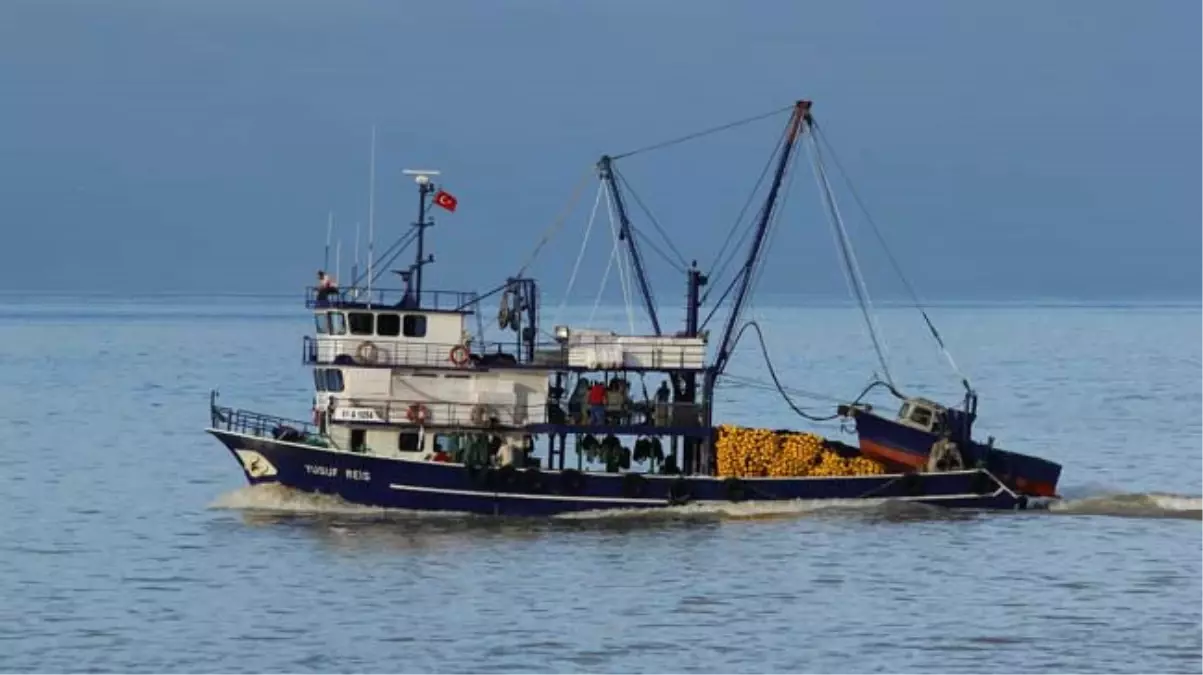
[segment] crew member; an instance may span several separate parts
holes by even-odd
[[[317,273],[318,282],[317,289],[317,298],[319,302],[323,302],[327,301],[329,295],[333,294],[337,294],[338,290],[336,282],[332,276],[327,274],[320,269]]]
[[[607,399],[607,389],[599,380],[590,387],[588,396],[591,424],[596,425],[600,425],[604,424],[605,418],[605,407]]]

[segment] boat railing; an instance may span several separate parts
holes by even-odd
[[[557,343],[537,344],[533,360],[528,358],[524,348],[514,342],[489,342],[474,340],[466,344],[434,343],[412,340],[392,340],[366,336],[303,336],[302,360],[307,365],[361,365],[394,366],[455,367],[465,368],[516,365],[558,367],[567,364],[567,350]]]
[[[306,287],[305,307],[309,309],[328,308],[352,308],[403,309],[445,311],[469,311],[478,298],[477,293],[468,291],[426,290],[417,295],[404,289],[380,288],[371,288],[355,286],[324,291],[316,287]]]
[[[531,425],[557,425],[567,427],[579,427],[581,432],[587,432],[587,427],[698,428],[705,426],[701,406],[695,403],[613,400],[596,410],[592,406],[576,403],[547,401],[540,403],[506,402],[411,400],[364,397],[334,396],[330,398],[329,409],[332,421],[391,424],[419,424],[448,427],[467,427],[486,428],[491,426],[520,427]]]
[[[610,338],[582,345],[568,345],[557,342],[536,343],[532,359],[525,346],[510,342],[472,340],[465,344],[437,343],[406,339],[394,339],[347,334],[339,335],[303,336],[302,359],[306,365],[345,365],[455,367],[461,368],[523,366],[584,370],[700,371],[706,369],[704,345],[643,344],[618,342],[621,338]]]
[[[313,423],[212,404],[211,409],[211,428],[236,433],[261,437],[280,438],[286,435],[315,436],[320,432]]]

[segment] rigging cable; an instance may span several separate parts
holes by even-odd
[[[753,328],[757,336],[765,362],[768,371],[776,389],[783,399],[792,410],[803,418],[813,422],[824,422],[831,421],[840,417],[839,412],[826,416],[817,416],[807,413],[795,404],[780,381],[775,371],[759,324],[755,320],[746,322],[737,334],[732,346],[732,350],[748,328]],[[856,405],[873,389],[879,386],[886,386],[896,397],[903,398],[890,383],[879,380],[875,380],[871,383],[852,401],[851,405]]]
[[[768,118],[786,111],[793,110],[795,106],[794,104],[765,113],[687,135],[611,156],[615,160],[667,147],[712,134]]]
[[[566,222],[594,171],[592,165],[585,173],[574,189],[574,193],[566,207],[544,233],[529,257],[519,269],[515,276],[521,277],[534,261],[543,248],[558,232]]]
[[[714,270],[717,266],[719,269],[711,274],[711,285],[703,295],[700,302],[704,304],[731,262],[735,258],[733,249],[731,256],[723,260],[724,255],[734,236],[752,204],[757,193],[775,162],[777,155],[781,150],[784,138],[784,134],[776,140],[773,149],[749,195],[727,235],[714,260],[708,269]],[[748,227],[735,245],[738,250],[753,228]],[[718,266],[722,260],[722,267]]]
[[[823,195],[834,237],[843,260],[845,276],[850,290],[857,302],[865,320],[871,341],[887,381],[892,387],[894,383],[889,370],[882,341],[878,338],[867,295],[867,289],[864,284],[841,217],[824,170],[822,166],[822,158],[817,144],[812,134],[811,138],[813,166],[817,180]]]
[[[785,175],[790,179],[783,180],[781,197],[774,206],[773,210],[770,214],[765,235],[767,243],[775,229],[777,215],[788,198],[789,191],[792,181],[794,166],[798,160],[798,155],[794,155]],[[744,274],[749,273],[746,265],[741,271],[737,272],[703,321],[699,325],[699,329],[704,328],[715,315],[729,294],[738,284]],[[749,280],[749,291],[753,291],[764,271],[766,265],[761,265],[756,271],[756,276]],[[750,227],[740,239],[740,244],[752,230]]]
[[[901,269],[900,265],[887,245],[881,232],[853,184],[850,177],[843,167],[830,143],[816,122],[814,126],[817,137],[827,149],[837,169],[845,181],[850,193],[865,217],[895,272],[903,283],[915,306],[920,312],[935,341],[956,375],[960,378],[963,386],[968,390],[972,390],[967,376],[960,370],[927,312],[917,293]]]
[[[618,260],[619,276],[625,308],[627,313],[630,333],[634,335],[634,311],[632,297],[633,293],[632,288],[634,280],[628,285],[628,275],[633,276],[633,272],[629,270],[627,257],[624,251],[620,252],[620,228],[618,224],[614,205],[610,193],[606,191],[606,201],[610,220],[611,230],[615,246],[614,253]]]
[[[602,196],[602,192],[605,188],[604,184],[599,182],[598,190],[595,201],[574,266],[572,270],[568,284],[563,297],[555,315],[557,324],[562,316],[574,286],[590,237]]]
[[[677,270],[684,272],[689,266],[687,261],[674,244],[671,239],[626,179],[618,170],[611,165],[611,170],[635,201],[667,244],[670,250],[675,254],[680,266]],[[650,240],[645,238],[644,243],[655,250],[671,264],[676,265],[667,255],[657,249]]]

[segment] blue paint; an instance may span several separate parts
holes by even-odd
[[[1026,507],[1026,499],[998,489],[998,484],[982,471],[928,474],[783,479],[767,478],[728,479],[700,476],[583,473],[574,471],[478,469],[461,465],[361,455],[209,429],[230,451],[250,450],[261,454],[277,472],[267,477],[246,476],[250,484],[276,482],[301,491],[333,494],[355,504],[388,508],[464,512],[493,515],[545,516],[578,511],[631,508],[661,508],[688,502],[705,502],[899,498],[955,508],[1018,509]]]

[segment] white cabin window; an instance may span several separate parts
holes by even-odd
[[[328,314],[330,321],[330,334],[341,335],[346,333],[345,317],[342,312],[330,312]]]
[[[383,313],[377,315],[376,322],[376,332],[378,336],[395,337],[401,334],[401,317],[397,314],[391,314]]]
[[[370,336],[374,334],[374,314],[365,312],[352,312],[348,314],[348,323],[351,335],[363,335]]]
[[[315,325],[316,333],[320,335],[327,334],[330,332],[329,316],[325,313],[315,314]]]
[[[403,333],[405,337],[422,338],[426,336],[427,332],[427,317],[424,315],[405,315],[403,322]]]

